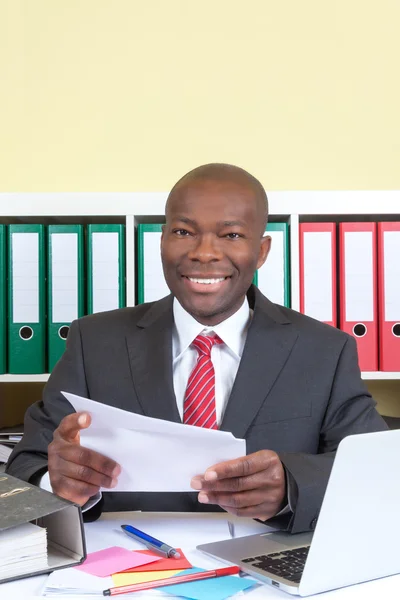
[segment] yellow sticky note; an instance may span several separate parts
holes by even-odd
[[[152,571],[143,572],[125,573],[119,573],[112,575],[113,582],[115,586],[120,586],[131,585],[133,584],[159,580],[164,578],[171,577],[180,573],[185,569],[181,570]]]

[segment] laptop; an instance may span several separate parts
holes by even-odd
[[[400,530],[400,430],[394,430],[347,436],[339,445],[314,533],[291,534],[286,532],[271,532],[200,545],[198,549],[214,557],[240,566],[242,571],[262,581],[291,594],[305,596],[400,573],[400,554],[399,550]]]

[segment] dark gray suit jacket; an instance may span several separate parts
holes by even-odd
[[[261,449],[271,449],[278,453],[295,488],[297,498],[294,514],[286,518],[288,529],[294,533],[314,528],[330,472],[335,451],[341,439],[350,434],[386,429],[386,425],[376,411],[374,402],[360,378],[355,341],[345,333],[289,309],[273,304],[252,285],[248,295],[254,313],[236,379],[221,424],[221,429],[231,431],[237,438],[246,438],[248,454]],[[172,367],[172,295],[157,302],[84,317],[72,323],[65,353],[54,369],[46,386],[42,401],[31,406],[26,413],[24,437],[11,455],[7,468],[9,473],[25,480],[37,481],[47,467],[47,448],[61,419],[74,410],[59,392],[67,391],[127,410],[153,417],[180,422],[173,386]],[[196,493],[126,493],[106,492],[103,496],[101,510],[132,510],[136,509],[170,511],[216,510],[216,506],[199,505]],[[132,455],[132,461],[140,461],[140,457]]]

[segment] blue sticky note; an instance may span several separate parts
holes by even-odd
[[[223,600],[243,590],[250,588],[258,583],[254,580],[246,578],[242,578],[235,576],[226,576],[222,577],[217,577],[203,580],[165,586],[160,589],[169,594],[186,597],[195,600]],[[192,568],[182,572],[178,576],[204,571],[204,569],[196,568]]]

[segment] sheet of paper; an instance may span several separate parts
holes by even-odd
[[[255,580],[248,578],[241,578],[237,576],[227,576],[223,577],[219,577],[173,585],[160,588],[166,593],[178,596],[183,596],[195,600],[223,600],[239,592],[250,588],[259,584]],[[182,572],[181,575],[192,573],[201,572],[205,569],[194,568]]]
[[[84,598],[92,598],[98,600],[104,599],[103,591],[112,588],[114,584],[111,577],[98,577],[79,571],[74,568],[55,570],[47,579],[44,587],[41,591],[41,596],[57,598],[58,597],[72,597],[76,600]],[[165,600],[169,597],[157,589],[141,592],[137,592],[130,594],[124,594],[121,598],[131,598],[147,600]],[[22,599],[22,596],[17,597]]]
[[[185,571],[181,569],[179,570],[156,571],[150,572],[118,573],[112,575],[113,585],[118,586],[130,585],[138,583],[142,583],[150,581],[154,581],[165,578],[174,576],[184,572]]]
[[[177,548],[181,556],[179,559],[173,558],[162,558],[156,562],[149,564],[143,564],[139,566],[125,570],[125,573],[130,572],[145,572],[152,571],[150,572],[159,571],[176,570],[187,569],[192,568],[192,564],[185,557],[181,548]],[[145,550],[147,551],[140,552],[146,555],[154,556],[153,552],[149,550]]]
[[[69,568],[57,570],[50,574],[46,582],[42,595],[45,596],[68,595],[101,595],[103,590],[108,589],[114,585],[111,577],[97,577],[84,572],[80,571],[74,567]]]
[[[92,422],[89,428],[81,431],[81,442],[83,446],[94,450],[117,461],[123,467],[117,485],[112,491],[156,491],[170,492],[193,491],[189,483],[193,476],[204,473],[207,468],[219,462],[237,458],[246,454],[246,440],[237,439],[229,432],[207,429],[166,421],[132,413],[68,393],[62,392],[77,412],[85,411],[91,414]]]
[[[78,570],[100,577],[106,577],[114,573],[145,564],[157,562],[160,558],[154,555],[147,555],[143,553],[133,552],[121,547],[114,546],[95,552],[89,553],[84,563],[75,567]]]

